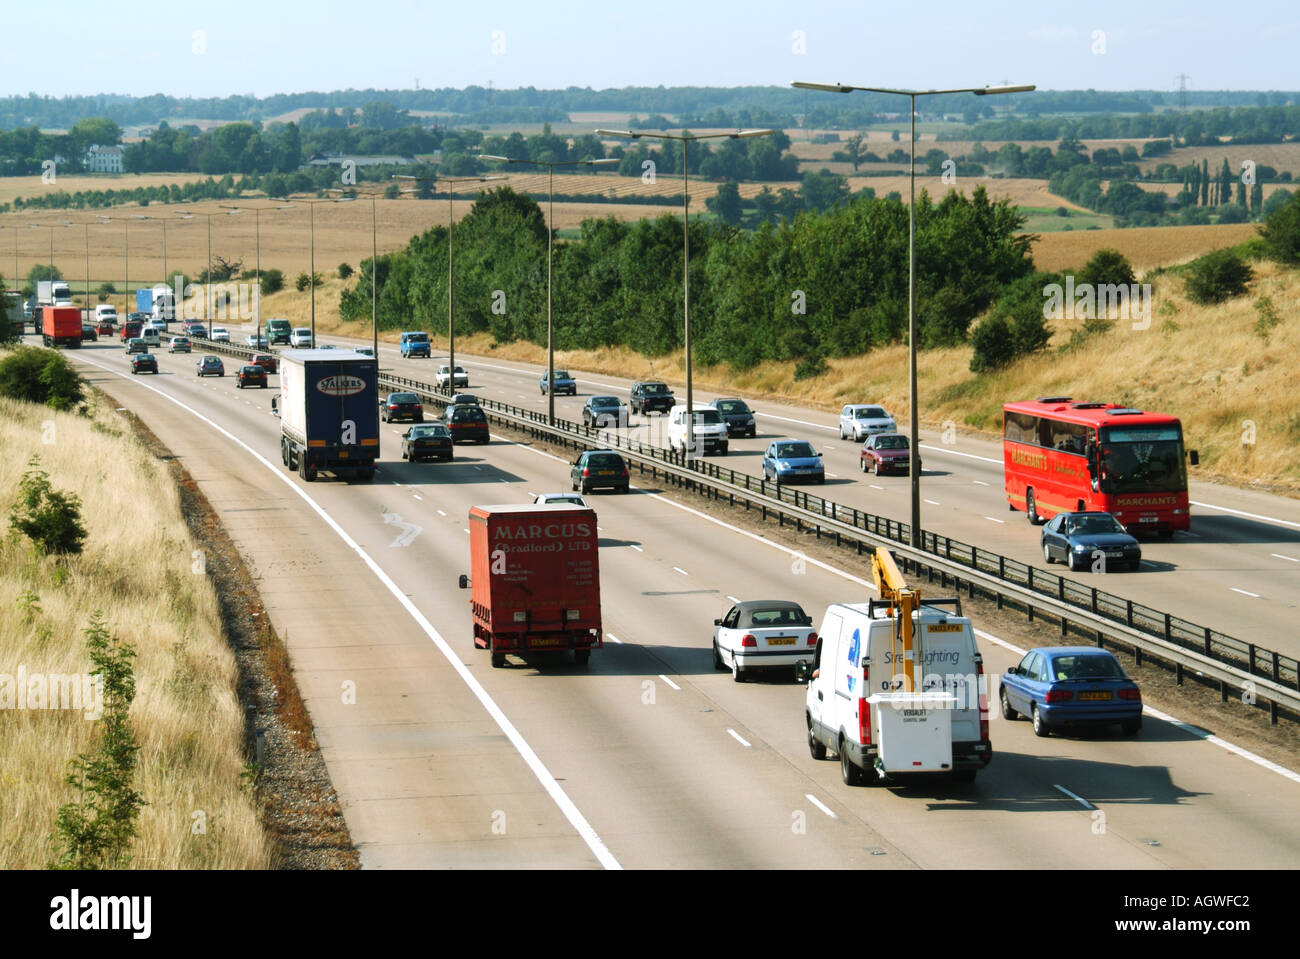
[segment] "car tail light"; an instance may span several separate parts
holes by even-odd
[[[858,703],[859,729],[859,736],[860,742],[864,745],[868,745],[872,743],[872,734],[870,712],[870,706],[868,702],[865,698],[859,698]]]
[[[583,469],[582,476],[586,477],[590,475],[590,472],[588,467],[584,467]]]
[[[1073,697],[1072,691],[1060,689],[1062,690],[1051,690],[1044,696],[1044,701],[1048,703],[1056,703],[1070,701]]]
[[[1125,688],[1118,691],[1119,698],[1125,700],[1141,701],[1141,696],[1140,689],[1136,688]]]
[[[414,407],[417,411],[422,410],[422,405],[418,403],[417,402],[414,406]]]
[[[398,409],[398,405],[396,404],[389,404],[388,409],[391,410],[396,410]]]
[[[741,639],[741,647],[757,647],[757,642],[756,637],[751,634],[746,634]]]
[[[984,674],[981,658],[976,657],[977,675],[977,687],[979,710],[980,740],[989,740],[989,722],[988,699],[983,678]]]
[[[807,645],[811,646],[815,646],[818,640],[818,636],[815,632],[811,632],[807,639]]]

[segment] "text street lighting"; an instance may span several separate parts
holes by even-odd
[[[775,131],[768,129],[746,129],[732,133],[696,135],[690,134],[643,133],[634,131],[596,129],[596,135],[632,139],[645,138],[682,141],[684,241],[684,344],[687,393],[686,400],[686,444],[688,457],[695,455],[694,432],[692,358],[689,313],[689,171],[688,145],[690,141],[721,138],[738,139],[772,135]]]
[[[478,155],[479,160],[502,162],[512,164],[522,163],[547,166],[548,172],[548,240],[547,356],[548,425],[555,425],[554,402],[554,346],[552,304],[552,255],[554,227],[553,206],[553,175],[555,166],[600,166],[615,165],[621,162],[615,158],[563,161],[545,161],[526,159],[517,159],[493,155]]]
[[[406,179],[427,182],[438,182],[447,183],[449,190],[448,278],[448,321],[449,343],[449,369],[448,388],[450,393],[455,394],[454,330],[453,297],[453,247],[452,240],[454,225],[454,185],[458,183],[473,182],[481,182],[506,179],[502,176],[424,177],[408,175],[394,175],[394,179]]]
[[[923,548],[920,514],[919,416],[917,386],[917,341],[915,275],[915,131],[916,97],[921,96],[969,93],[982,96],[1034,91],[1036,85],[1011,85],[935,90],[913,90],[804,82],[792,82],[795,88],[841,93],[860,91],[909,96],[910,108],[909,112],[910,130],[909,143],[911,156],[909,174],[911,202],[909,208],[909,320],[908,331],[910,427],[910,450],[909,471],[911,491],[911,545],[915,548]]]

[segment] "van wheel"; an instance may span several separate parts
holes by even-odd
[[[727,668],[721,657],[716,640],[712,644],[713,660],[713,665],[715,670],[722,670]]]
[[[806,717],[808,729],[808,743],[811,757],[815,760],[821,761],[826,758],[827,750],[826,746],[817,739],[812,724],[811,717]]]
[[[1036,503],[1033,490],[1032,488],[1027,488],[1026,495],[1026,510],[1029,521],[1033,525],[1040,525],[1042,522],[1036,510]]]
[[[1019,718],[1019,714],[1010,704],[1010,703],[1004,686],[999,692],[1000,707],[1002,717],[1007,720],[1015,720]]]
[[[849,759],[843,736],[840,736],[838,748],[842,780],[848,786],[859,786],[863,784],[864,778],[863,771]]]
[[[1048,726],[1042,718],[1041,713],[1036,704],[1031,705],[1031,718],[1035,735],[1043,738],[1050,736],[1050,730]]]

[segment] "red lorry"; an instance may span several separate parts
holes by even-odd
[[[83,328],[81,308],[66,306],[41,306],[40,310],[41,316],[41,329],[44,345],[48,347],[65,346],[71,348],[81,348]]]
[[[595,512],[589,508],[560,504],[473,506],[469,512],[471,577],[460,576],[460,588],[472,587],[471,601],[475,647],[490,650],[492,667],[504,667],[509,651],[520,655],[540,651],[572,650],[576,664],[587,665],[591,650],[602,647],[597,528]]]

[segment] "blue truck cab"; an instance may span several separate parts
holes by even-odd
[[[428,359],[431,355],[431,349],[428,334],[422,331],[406,331],[401,334],[400,349],[402,358],[423,357]]]

